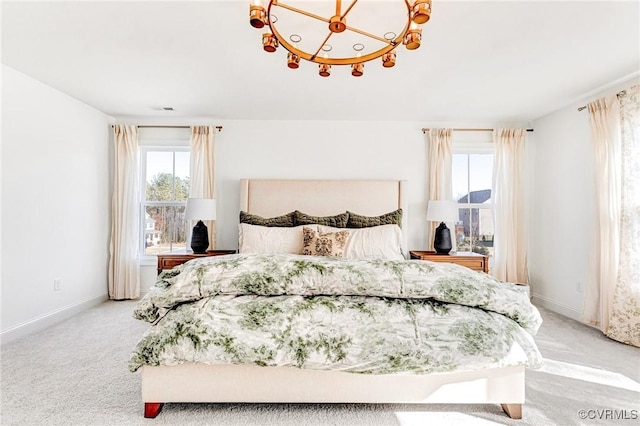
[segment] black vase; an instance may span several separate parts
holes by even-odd
[[[444,222],[441,222],[439,226],[437,227],[435,232],[434,247],[436,253],[441,254],[447,254],[452,250],[451,234],[449,229]]]
[[[191,242],[191,247],[194,253],[201,254],[205,254],[209,246],[208,230],[206,225],[200,219],[193,228]]]

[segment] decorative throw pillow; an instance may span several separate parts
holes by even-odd
[[[344,250],[349,231],[341,231],[329,233],[322,233],[308,227],[303,227],[303,255],[324,256],[343,257],[344,253]]]
[[[402,227],[402,209],[397,209],[397,210],[378,216],[364,216],[348,211],[348,219],[347,228],[362,228],[392,224]]]
[[[294,212],[289,213],[284,215],[270,218],[265,218],[257,215],[251,214],[240,210],[240,223],[246,223],[252,225],[256,225],[270,227],[294,227]]]
[[[344,213],[333,216],[311,216],[297,210],[294,212],[295,226],[317,224],[339,228],[346,228],[348,220],[348,213]]]

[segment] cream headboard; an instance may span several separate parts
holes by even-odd
[[[310,215],[319,216],[337,215],[348,210],[362,215],[375,216],[390,212],[399,208],[403,208],[403,245],[406,254],[408,231],[408,213],[407,180],[299,180],[277,179],[240,179],[240,210],[265,217],[274,217],[298,210]]]

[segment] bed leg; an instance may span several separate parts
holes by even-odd
[[[501,404],[501,406],[504,411],[510,418],[517,419],[521,419],[522,417],[522,404]]]
[[[144,417],[147,418],[155,418],[160,412],[161,411],[164,404],[162,403],[145,403],[144,413]]]

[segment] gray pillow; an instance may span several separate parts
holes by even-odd
[[[294,227],[294,212],[291,212],[284,215],[270,218],[265,218],[257,215],[251,214],[240,210],[240,223],[270,227]]]
[[[347,228],[363,228],[384,225],[391,224],[395,224],[401,227],[402,225],[402,209],[397,209],[397,210],[378,216],[364,216],[348,211],[348,219]]]
[[[348,213],[344,213],[333,216],[326,216],[322,217],[316,216],[311,216],[297,210],[294,212],[295,216],[295,226],[317,224],[339,228],[346,228],[348,220]]]

